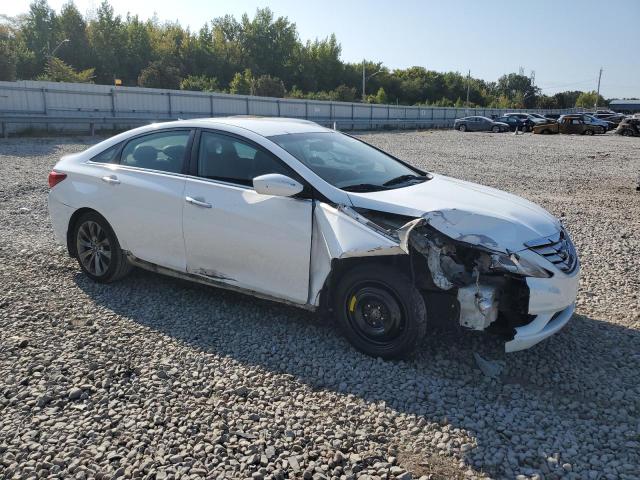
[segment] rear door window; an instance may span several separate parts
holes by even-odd
[[[172,173],[181,173],[183,170],[184,160],[191,130],[175,130],[155,133],[136,138],[127,143],[122,151],[120,163],[123,165]]]

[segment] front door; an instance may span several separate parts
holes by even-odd
[[[187,178],[183,204],[183,226],[188,272],[231,285],[302,304],[306,303],[308,292],[312,220],[312,200],[307,198],[292,198],[257,194],[252,186],[252,178],[268,173],[280,173],[293,177],[297,175],[269,152],[245,139],[213,131],[202,131],[197,142],[197,166],[191,177]]]

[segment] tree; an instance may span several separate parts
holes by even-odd
[[[56,42],[59,43],[65,40],[69,40],[62,44],[55,55],[61,59],[66,63],[78,69],[85,69],[91,66],[92,62],[92,54],[87,33],[87,25],[83,17],[74,4],[71,1],[62,7],[60,14],[57,18],[57,24],[58,28]]]
[[[381,104],[385,104],[388,103],[387,95],[383,87],[380,87],[377,92],[377,93],[375,97],[375,103]]]
[[[281,98],[285,96],[286,90],[283,81],[277,77],[272,77],[269,75],[262,75],[252,82],[251,95]]]
[[[76,71],[62,60],[55,57],[50,57],[45,68],[45,73],[36,78],[40,80],[58,82],[83,83],[93,83],[94,73],[93,67],[82,71]]]
[[[353,87],[349,87],[343,84],[344,85],[339,85],[336,89],[330,92],[331,94],[332,100],[346,102],[351,102],[355,101],[356,93],[356,89]]]
[[[114,10],[109,4],[107,0],[104,0],[97,11],[97,18],[90,23],[88,29],[90,41],[94,57],[94,65],[96,69],[96,78],[100,83],[112,84],[114,79],[120,77],[124,72],[122,66],[122,55],[125,50],[126,52],[124,31],[120,16],[114,15]]]
[[[180,72],[175,66],[159,61],[155,61],[150,63],[147,67],[142,70],[138,79],[138,85],[142,87],[172,89],[178,89],[180,86]]]
[[[268,74],[279,78],[291,83],[293,79],[293,74],[296,64],[296,53],[300,47],[296,26],[285,17],[274,18],[273,12],[269,8],[258,9],[252,20],[248,15],[244,14],[241,20],[241,28],[238,38],[242,54],[242,61],[246,67],[251,69],[254,74],[258,76]]]
[[[521,108],[533,108],[536,103],[536,96],[540,91],[532,83],[530,78],[516,73],[511,73],[498,78],[497,92],[512,100],[514,106]]]
[[[252,90],[253,78],[252,72],[249,69],[245,69],[243,73],[237,72],[234,76],[232,80],[229,85],[230,89],[230,93],[235,94],[246,95],[250,95]]]
[[[33,78],[44,69],[45,63],[52,50],[57,46],[56,41],[56,17],[55,13],[49,6],[46,0],[35,0],[30,4],[30,9],[23,22],[21,32],[27,49],[33,52],[33,64],[23,66],[24,72],[28,77]]]
[[[154,55],[148,26],[141,22],[137,16],[128,16],[123,26],[124,46],[124,53],[121,64],[122,79],[125,84],[135,85],[143,67],[149,64],[153,59]]]
[[[16,50],[16,43],[15,32],[10,25],[2,23],[0,26],[0,81],[15,81],[16,79],[18,54]]]
[[[606,100],[601,96],[598,95],[596,91],[591,91],[589,92],[581,92],[577,98],[575,104],[576,107],[588,108],[592,108],[597,105],[602,106],[606,106],[607,104]]]
[[[217,79],[214,77],[209,77],[202,75],[198,76],[189,76],[181,81],[180,85],[180,89],[184,90],[201,91],[209,92],[220,91]]]

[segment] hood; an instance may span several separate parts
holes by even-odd
[[[537,205],[520,197],[493,188],[434,174],[431,180],[410,186],[376,192],[358,193],[349,192],[353,206],[373,210],[415,217],[423,217],[435,228],[453,239],[503,252],[524,250],[526,242],[556,233],[561,227],[559,220]]]

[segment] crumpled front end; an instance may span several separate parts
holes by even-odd
[[[526,349],[556,332],[566,324],[573,314],[579,276],[579,264],[576,252],[566,232],[562,230],[552,235],[526,243],[522,242],[522,249],[514,252],[502,246],[499,236],[510,234],[505,229],[494,238],[489,237],[486,223],[492,218],[457,210],[429,212],[418,218],[408,219],[403,216],[347,207],[332,207],[319,203],[314,217],[314,243],[312,247],[312,284],[310,302],[315,301],[330,270],[329,263],[334,259],[398,255],[407,257],[407,265],[415,285],[423,294],[431,323],[455,324],[466,329],[498,333],[506,339],[505,350],[509,352]],[[474,224],[481,225],[480,234],[472,234]]]

